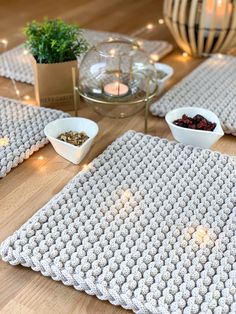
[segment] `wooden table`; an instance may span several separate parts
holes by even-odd
[[[24,0],[12,1],[2,0],[0,15],[0,38],[6,38],[9,42],[9,48],[23,42],[25,37],[20,32],[26,22],[35,19],[40,19],[44,16],[53,17],[60,17],[70,22],[77,22],[83,27],[100,30],[120,32],[126,34],[130,34],[148,23],[156,23],[158,18],[162,18],[162,0],[112,0],[108,1],[100,0],[62,0],[52,1],[44,0],[38,1]],[[0,242],[10,235],[26,221],[33,214],[47,202],[76,174],[82,167],[73,165],[56,154],[49,144],[11,172],[0,181]],[[20,266],[14,267],[0,261],[0,313],[78,313],[82,314],[113,313],[120,314],[129,312],[120,307],[116,307],[106,302],[99,301],[96,297],[89,296],[70,287],[65,286],[29,269]],[[127,130],[131,129],[143,132],[143,123],[144,119],[143,112],[131,118],[120,120],[113,120],[99,116],[84,105],[79,111],[80,116],[90,118],[98,122],[100,131],[95,144],[83,163],[87,163],[99,154],[115,139]],[[162,60],[174,67],[175,73],[168,88],[196,67],[203,60],[184,57],[176,47],[174,52]],[[149,116],[149,134],[173,139],[164,119]],[[227,135],[218,142],[213,149],[232,155],[236,155],[235,137]],[[174,44],[170,34],[165,25],[158,25],[146,38],[167,40]],[[17,98],[9,80],[0,77],[0,95],[12,98]],[[18,83],[22,95],[30,95],[34,103],[33,89],[31,85]]]

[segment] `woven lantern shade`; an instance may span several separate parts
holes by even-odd
[[[178,46],[189,54],[195,56],[200,56],[212,53],[225,53],[235,44],[236,34],[236,0],[164,0],[164,16],[166,24],[174,37]]]

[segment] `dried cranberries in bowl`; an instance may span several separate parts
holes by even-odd
[[[208,120],[201,115],[198,114],[193,117],[194,118],[189,117],[185,114],[183,114],[181,118],[174,121],[172,123],[180,127],[198,130],[209,131],[214,131],[215,127],[216,127],[216,123],[208,121]]]

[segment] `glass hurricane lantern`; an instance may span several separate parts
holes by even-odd
[[[79,95],[84,99],[86,103],[92,107],[94,111],[104,116],[112,118],[125,118],[133,115],[145,108],[145,133],[147,129],[148,110],[150,101],[157,95],[158,89],[156,73],[157,74],[155,66],[149,56],[137,43],[127,40],[114,39],[102,42],[90,49],[86,54],[80,64],[77,85],[74,72],[74,90],[75,110],[76,116],[80,99]]]

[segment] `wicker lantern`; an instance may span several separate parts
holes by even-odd
[[[175,39],[178,46],[189,54],[195,56],[200,56],[212,53],[225,53],[235,44],[236,26],[236,0],[164,0],[164,15],[165,21],[172,34]]]

